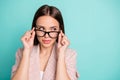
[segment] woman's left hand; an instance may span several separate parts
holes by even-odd
[[[64,33],[63,34],[62,29],[58,37],[58,46],[57,47],[58,55],[62,54],[63,56],[65,54],[66,50],[68,47],[70,43],[68,39]]]

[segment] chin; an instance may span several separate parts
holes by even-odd
[[[42,44],[43,47],[48,48],[54,45],[54,43],[51,43],[47,44]]]
[[[51,44],[42,44],[43,47],[47,48],[51,46]]]

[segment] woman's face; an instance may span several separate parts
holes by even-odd
[[[57,37],[59,33],[57,32],[60,30],[59,27],[59,22],[55,19],[50,16],[42,16],[38,18],[36,22],[36,34],[38,37],[39,35],[38,40],[41,46],[46,47],[46,48],[49,47],[53,46],[56,41]]]

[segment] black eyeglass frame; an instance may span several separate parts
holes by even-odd
[[[47,34],[48,34],[50,38],[57,38],[60,32],[61,31],[46,31],[40,30],[35,28],[35,33],[36,31],[40,31],[44,32],[44,35],[42,36],[40,36],[36,34],[38,38],[39,37],[43,37]],[[49,33],[52,33],[50,32],[54,32],[58,33],[56,37],[51,37]]]

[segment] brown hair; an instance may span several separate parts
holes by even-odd
[[[36,23],[37,19],[41,16],[49,15],[50,16],[57,20],[59,22],[59,26],[63,33],[65,33],[64,27],[64,23],[63,20],[62,15],[59,9],[53,6],[45,5],[44,5],[40,7],[36,12],[34,16],[32,24],[32,28],[35,27],[36,27]],[[39,43],[36,35],[35,36],[34,41],[34,45],[37,45]],[[56,39],[56,41],[57,41],[57,40]]]

